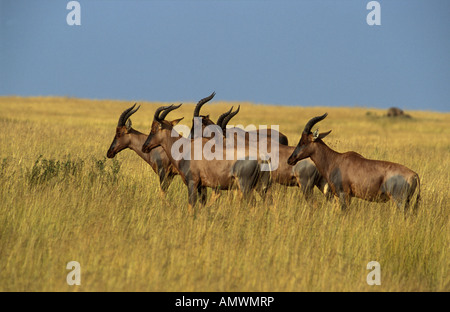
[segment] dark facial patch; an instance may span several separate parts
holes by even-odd
[[[290,157],[289,156],[288,163],[290,165],[295,165],[295,163],[310,156],[311,155],[301,155],[301,154],[308,145],[310,143],[309,138],[310,135],[303,133],[294,151]]]
[[[305,147],[305,145],[300,145],[300,142],[299,145],[297,145],[294,151],[290,157],[288,159],[287,163],[290,165],[294,165],[299,161],[301,160],[299,156],[302,151]]]
[[[115,137],[112,143],[111,143],[110,147],[107,152],[107,156],[108,158],[112,158],[116,155],[115,154],[113,151],[117,143],[117,141]]]
[[[117,128],[116,129],[116,134],[112,143],[111,144],[109,150],[108,148],[107,156],[108,158],[112,158],[116,156],[115,155],[124,149],[128,147],[126,145],[118,150],[114,151],[116,148],[118,144],[118,141],[125,133],[124,127],[119,127]]]
[[[142,150],[143,152],[147,152],[147,148],[148,148],[150,142],[151,142],[153,135],[154,134],[150,133],[143,145],[142,148]]]

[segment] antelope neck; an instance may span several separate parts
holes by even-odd
[[[142,147],[145,142],[147,138],[147,135],[133,129],[130,130],[131,138],[131,142],[129,146],[130,149],[134,151],[143,159],[147,162],[149,162],[149,153],[146,153],[142,152]]]
[[[180,135],[177,136],[179,137],[175,137],[171,136],[171,131],[167,131],[166,134],[160,144],[164,151],[167,155],[171,163],[175,168],[178,172],[186,184],[187,182],[186,177],[184,173],[180,168],[180,161],[182,160],[175,160],[173,157],[171,152],[174,142],[178,140],[190,140]]]
[[[310,158],[315,164],[319,172],[324,178],[330,170],[332,166],[335,162],[335,158],[340,154],[330,148],[323,142],[318,142],[320,143],[316,143],[313,153],[311,153]]]

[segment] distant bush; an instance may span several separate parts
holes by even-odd
[[[6,168],[8,164],[8,158],[3,158],[1,163],[0,166],[0,174],[3,174],[6,169]]]
[[[92,158],[91,163],[86,163],[86,161],[82,159],[78,159],[74,160],[70,159],[63,160],[47,159],[40,155],[36,160],[27,174],[28,181],[30,185],[34,185],[43,184],[50,181],[62,182],[71,179],[75,178],[78,180],[87,174],[91,182],[96,179],[101,178],[111,182],[117,181],[120,169],[120,164],[118,160],[114,159],[109,167],[106,164],[106,158],[100,159]],[[4,160],[0,168],[3,168]]]
[[[75,176],[80,173],[84,166],[84,160],[70,160],[72,159],[65,160],[45,159],[41,154],[35,162],[28,175],[29,184],[33,185],[40,184],[59,177],[63,179],[69,176]]]

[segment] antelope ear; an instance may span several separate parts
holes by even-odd
[[[128,119],[126,122],[125,126],[128,133],[129,130],[130,131],[132,124],[131,119]]]
[[[313,140],[316,140],[319,136],[319,131],[320,130],[316,129],[313,134]]]
[[[314,141],[319,140],[317,139],[322,139],[324,138],[331,133],[332,130],[330,130],[330,131],[318,134],[318,130],[316,130],[314,134]],[[316,134],[317,131],[317,136]]]
[[[171,121],[172,126],[173,126],[177,125],[180,121],[184,119],[184,117]]]

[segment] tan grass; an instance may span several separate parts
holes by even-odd
[[[255,207],[242,206],[235,192],[225,192],[217,202],[202,209],[195,220],[187,214],[187,189],[177,177],[164,200],[160,198],[157,178],[149,166],[130,150],[122,151],[114,161],[105,158],[120,113],[133,103],[118,101],[65,98],[40,98],[0,97],[0,291],[450,291],[449,221],[450,141],[450,114],[423,111],[411,112],[412,120],[394,120],[381,117],[384,111],[364,108],[322,108],[261,106],[248,103],[226,103],[208,104],[203,110],[215,119],[232,105],[241,105],[241,113],[232,121],[237,124],[280,125],[280,131],[288,135],[291,145],[295,145],[306,121],[313,116],[328,112],[330,116],[318,126],[324,131],[334,130],[326,140],[330,147],[340,151],[355,150],[366,157],[402,163],[420,175],[422,200],[418,216],[406,216],[391,205],[353,201],[348,213],[343,214],[316,192],[316,207],[308,206],[297,188],[274,186],[275,205],[264,204],[259,199]],[[134,129],[148,133],[155,108],[168,103],[140,103],[143,107],[132,117]],[[81,286],[68,286],[66,264],[73,259],[81,264]],[[366,264],[377,260],[381,266],[382,286],[368,286]],[[175,118],[185,116],[184,124],[189,125],[194,105],[189,103],[169,115]]]

